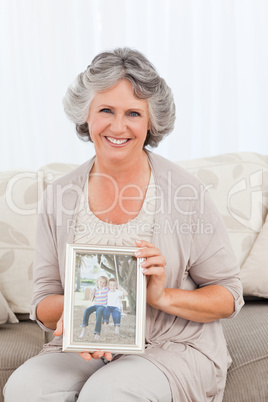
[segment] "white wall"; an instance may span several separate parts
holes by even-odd
[[[174,132],[158,147],[157,152],[173,160],[179,160],[228,152],[251,151],[268,154],[268,45],[268,2],[264,0],[64,0],[0,0],[0,127],[1,136],[0,157],[0,169],[28,168],[35,169],[47,163],[56,162],[82,163],[95,153],[93,146],[77,139],[73,124],[68,121],[63,112],[62,99],[68,86],[79,72],[84,70],[99,51],[121,46],[129,46],[142,51],[154,64],[173,90],[177,108],[177,118]]]

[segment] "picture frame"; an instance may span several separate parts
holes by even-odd
[[[138,247],[118,247],[71,244],[66,244],[66,260],[63,327],[63,351],[72,352],[79,352],[86,351],[93,352],[99,350],[115,353],[132,354],[139,354],[144,352],[145,342],[146,286],[146,279],[142,272],[141,263],[143,259],[135,256]]]

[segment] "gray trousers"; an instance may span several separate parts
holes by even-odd
[[[124,356],[119,359],[105,365],[102,360],[85,361],[76,353],[52,353],[40,354],[28,360],[11,375],[4,389],[5,402],[75,402],[129,402],[133,401],[171,402],[172,398],[168,380],[164,374],[152,363],[143,357],[132,355]]]

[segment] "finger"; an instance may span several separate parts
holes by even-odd
[[[90,361],[92,358],[91,354],[88,352],[80,352],[79,355],[85,360]]]
[[[112,353],[108,352],[107,352],[105,353],[104,354],[104,358],[108,360],[109,361],[113,360],[112,359]]]
[[[104,353],[101,351],[95,351],[95,352],[91,354],[92,358],[97,359],[101,359],[99,358],[103,357]]]
[[[148,268],[144,268],[142,271],[143,274],[148,275],[160,276],[164,274],[165,272],[165,268],[163,267],[152,267]]]
[[[155,246],[155,245],[151,243],[144,240],[136,240],[135,242],[138,247],[143,247],[154,248]]]
[[[143,268],[148,268],[152,266],[160,267],[164,268],[166,264],[166,261],[164,256],[153,256],[155,257],[146,258],[146,260],[142,261],[141,266]]]
[[[146,258],[154,256],[161,256],[161,253],[159,249],[155,247],[151,248],[142,248],[138,250],[135,252],[135,256],[138,258]]]

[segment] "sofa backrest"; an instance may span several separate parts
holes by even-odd
[[[31,301],[33,288],[32,277],[32,271],[38,203],[46,186],[58,178],[75,168],[75,165],[54,163],[41,168],[38,172],[30,171],[22,171],[4,172],[0,174],[0,208],[1,212],[0,227],[0,290],[14,313],[28,313]],[[207,188],[222,216],[226,225],[235,253],[241,265],[249,253],[262,225],[268,209],[268,157],[252,153],[234,153],[199,159],[178,162],[178,164],[198,177]]]

